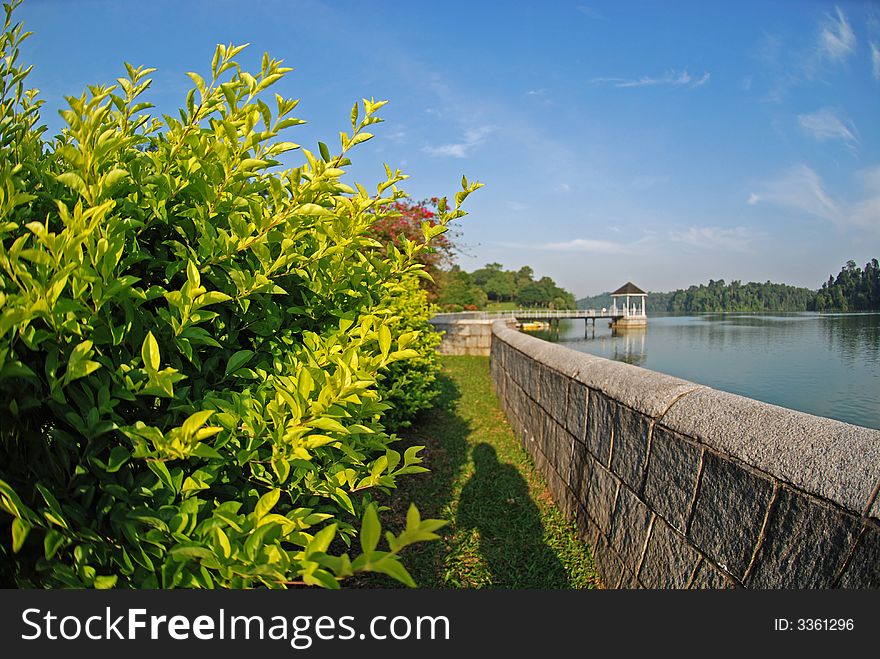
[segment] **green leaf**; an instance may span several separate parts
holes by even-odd
[[[182,543],[171,548],[168,553],[172,557],[178,560],[195,559],[205,558],[213,555],[211,550],[199,544],[190,542],[191,543]]]
[[[188,261],[187,266],[187,278],[191,285],[195,288],[200,287],[201,283],[200,274],[197,265],[192,261]]]
[[[191,455],[207,459],[217,459],[224,458],[222,454],[212,447],[204,443],[200,443],[192,449]]]
[[[311,374],[307,368],[303,368],[300,372],[298,379],[297,389],[303,399],[307,400],[314,387],[314,381]]]
[[[118,579],[118,575],[103,575],[101,576],[96,576],[92,584],[95,589],[109,589],[114,588],[116,584]]]
[[[279,500],[280,494],[280,489],[275,488],[263,495],[258,501],[255,507],[254,514],[256,519],[260,519],[272,510]]]
[[[214,410],[201,410],[189,416],[181,425],[181,430],[185,436],[190,437],[194,436],[199,429],[205,424],[210,417],[214,414]]]
[[[354,136],[350,143],[350,146],[354,146],[360,144],[369,140],[375,136],[372,133],[361,132]]]
[[[151,331],[147,335],[141,349],[141,356],[144,364],[149,370],[158,371],[160,364],[160,355],[158,343],[153,335]]]
[[[130,452],[127,448],[120,446],[116,446],[111,451],[107,464],[107,471],[113,473],[119,470],[130,458]]]
[[[393,578],[411,588],[416,588],[417,585],[402,563],[394,556],[389,555],[380,561],[372,564],[371,570],[385,574]]]
[[[246,350],[240,350],[234,353],[228,360],[225,370],[225,375],[228,376],[234,373],[246,364],[255,355],[254,351],[245,349]]]
[[[55,177],[58,181],[81,195],[84,195],[86,188],[86,184],[80,176],[73,172],[66,172]]]
[[[24,543],[27,536],[31,529],[31,525],[19,518],[14,518],[12,522],[11,528],[13,544],[12,543],[13,553],[18,553]]]
[[[231,296],[219,291],[210,291],[198,297],[196,301],[196,304],[199,308],[210,305],[228,301],[232,299]]]
[[[66,385],[73,381],[88,375],[100,368],[100,363],[87,359],[93,352],[92,348],[93,344],[89,339],[80,343],[72,350],[64,377],[63,384]]]
[[[368,553],[375,550],[379,540],[381,532],[381,527],[375,505],[371,503],[364,512],[360,535],[360,544],[363,552]]]
[[[318,417],[310,421],[305,425],[315,428],[326,431],[334,432],[342,434],[348,434],[349,432],[347,428],[338,421],[329,417]]]
[[[378,329],[378,339],[381,352],[383,356],[387,358],[390,350],[392,339],[390,329],[385,325],[381,325]]]
[[[306,554],[321,553],[326,552],[337,531],[337,524],[334,523],[327,526],[317,533],[309,543],[306,549]]]
[[[52,558],[62,546],[66,540],[65,536],[60,532],[54,529],[50,529],[46,534],[44,540],[44,555],[47,560],[51,560]]]
[[[329,149],[325,143],[319,142],[318,144],[320,153],[322,157],[325,162],[329,162],[331,160],[331,156],[329,150]]]

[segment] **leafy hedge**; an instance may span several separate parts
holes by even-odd
[[[333,587],[358,569],[384,572],[413,585],[397,554],[410,543],[433,538],[442,521],[421,519],[412,507],[402,534],[385,534],[386,549],[378,549],[381,530],[370,488],[391,489],[401,475],[422,471],[417,448],[398,454],[381,421],[389,406],[379,393],[378,380],[404,362],[421,359],[432,343],[400,318],[400,301],[408,297],[420,250],[463,213],[459,205],[479,184],[464,183],[451,209],[441,200],[436,226],[425,225],[424,242],[406,241],[402,248],[383,246],[370,236],[370,228],[403,193],[396,187],[406,176],[389,169],[374,193],[342,183],[350,149],[370,138],[382,101],[356,104],[336,155],[323,143],[298,166],[282,170],[278,157],[299,147],[280,138],[283,131],[302,122],[291,115],[298,102],[267,91],[290,70],[265,55],[258,73],[246,73],[234,60],[243,47],[217,46],[207,77],[189,73],[194,85],[177,116],[152,117],[143,99],[152,69],[130,67],[114,86],[93,86],[61,113],[68,127],[51,141],[44,141],[37,96],[24,85],[29,70],[17,62],[24,33],[11,17],[16,3],[7,9],[0,56],[0,376],[0,575],[6,585],[61,587],[280,587],[294,583]],[[333,540],[360,544],[355,557],[328,554]]]

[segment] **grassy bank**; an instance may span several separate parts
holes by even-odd
[[[408,477],[385,503],[391,507],[382,517],[391,527],[400,526],[410,500],[415,502],[424,517],[450,519],[450,524],[440,531],[442,540],[412,547],[404,561],[421,588],[594,588],[598,583],[589,549],[578,540],[574,526],[566,521],[552,501],[544,482],[511,431],[492,390],[487,357],[443,357],[442,394],[435,408],[424,414],[406,434],[405,443],[425,444],[426,465],[432,472]],[[371,575],[362,585],[394,586],[391,582]]]

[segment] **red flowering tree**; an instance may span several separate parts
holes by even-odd
[[[398,200],[388,206],[393,212],[378,219],[372,226],[372,231],[375,238],[385,245],[392,244],[402,250],[405,240],[424,242],[423,224],[427,223],[431,228],[438,223],[440,198],[435,197],[427,200],[415,201],[408,199]],[[420,252],[415,259],[432,279],[421,279],[421,287],[428,292],[430,301],[436,300],[438,273],[451,265],[455,247],[448,232],[432,238],[431,247]]]

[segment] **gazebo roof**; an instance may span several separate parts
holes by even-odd
[[[627,283],[612,293],[610,295],[647,295],[646,293],[637,287],[631,282],[627,282]]]

